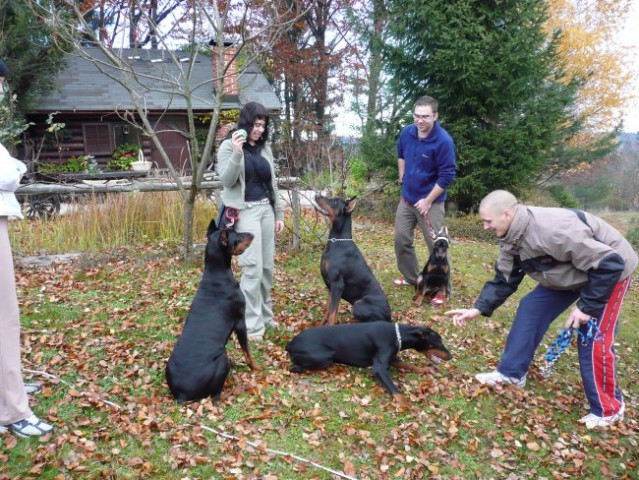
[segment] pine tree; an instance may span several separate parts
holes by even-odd
[[[581,122],[571,113],[579,80],[566,81],[555,50],[557,35],[549,40],[543,28],[546,17],[545,2],[540,0],[494,0],[490,1],[462,0],[392,0],[389,6],[392,41],[387,50],[387,64],[394,93],[410,103],[425,93],[440,101],[440,122],[454,138],[458,151],[458,177],[450,193],[464,211],[473,208],[484,195],[494,189],[503,188],[519,195],[545,177],[577,160],[575,153],[562,146],[581,129]]]
[[[10,68],[10,73],[7,79],[10,95],[17,97],[14,113],[17,119],[23,118],[24,114],[32,108],[32,99],[51,91],[55,87],[54,82],[57,73],[63,66],[63,55],[62,46],[51,41],[51,36],[56,34],[44,22],[35,17],[31,8],[24,0],[2,0],[0,4],[0,56],[6,61]],[[58,14],[62,15],[64,11],[60,10]]]

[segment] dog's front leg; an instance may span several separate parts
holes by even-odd
[[[395,397],[400,392],[398,388],[394,383],[389,372],[389,367],[391,363],[392,356],[387,354],[378,354],[373,362],[372,371],[375,378],[385,389]]]
[[[250,353],[248,342],[248,338],[246,326],[243,319],[235,325],[234,330],[239,343],[243,353],[244,358],[251,370],[258,371],[263,370],[259,365],[255,363]]]
[[[343,291],[344,287],[344,282],[341,280],[336,280],[332,282],[329,288],[329,294],[328,298],[327,307],[324,324],[333,325],[337,323],[337,316],[339,305]]]

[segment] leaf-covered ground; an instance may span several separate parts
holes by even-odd
[[[354,236],[388,295],[396,322],[430,325],[441,334],[455,359],[432,369],[428,375],[392,371],[393,378],[410,401],[410,409],[399,410],[367,370],[336,366],[325,372],[291,375],[285,345],[296,332],[321,322],[327,295],[319,274],[320,248],[306,248],[297,254],[278,254],[274,302],[280,329],[268,332],[264,342],[251,345],[263,372],[250,372],[234,341],[227,347],[234,365],[219,403],[204,401],[181,407],[171,398],[164,382],[164,367],[199,281],[201,265],[182,268],[179,257],[160,248],[133,249],[101,258],[44,268],[19,268],[17,272],[22,312],[25,377],[44,383],[44,392],[31,400],[34,410],[56,426],[54,435],[41,439],[17,439],[10,435],[0,436],[0,478],[209,479],[375,479],[396,478],[487,479],[636,478],[637,463],[639,348],[639,289],[635,283],[626,300],[617,342],[619,380],[627,403],[626,422],[606,430],[588,431],[576,421],[588,412],[578,376],[575,345],[562,356],[553,379],[545,380],[539,375],[544,353],[562,326],[557,322],[541,346],[525,391],[514,388],[490,389],[478,385],[472,375],[496,367],[517,299],[512,297],[491,319],[482,318],[461,330],[455,327],[432,306],[413,307],[411,289],[389,285],[396,275],[390,225],[365,220],[356,227]],[[454,293],[450,307],[470,306],[484,281],[491,276],[496,246],[457,238],[453,245]],[[401,354],[404,360],[427,366],[430,361],[413,352]],[[349,306],[341,304],[340,321],[350,321]],[[526,282],[518,296],[533,286]]]

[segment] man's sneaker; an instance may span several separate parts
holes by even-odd
[[[513,377],[507,377],[496,370],[488,373],[481,373],[474,376],[480,383],[485,384],[490,386],[503,385],[514,385],[520,388],[524,388],[526,384],[526,375],[520,379]]]
[[[622,403],[620,410],[616,413],[612,415],[604,417],[600,417],[591,413],[590,413],[582,418],[578,421],[585,424],[586,428],[590,429],[600,427],[607,427],[623,420],[624,416],[625,408],[625,403]]]
[[[6,433],[8,430],[16,435],[24,438],[28,437],[45,435],[53,430],[52,426],[41,420],[36,415],[32,415],[25,419],[6,426],[0,426],[0,433]]]
[[[42,391],[42,387],[40,384],[30,383],[25,383],[24,385],[26,393],[29,394],[38,394]]]

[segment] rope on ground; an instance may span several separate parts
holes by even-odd
[[[283,451],[266,448],[266,451],[275,455],[292,458],[299,462],[308,464],[342,478],[350,480],[359,480],[355,477],[349,476],[344,473],[323,466],[311,460]],[[24,372],[56,380],[70,388],[74,388],[73,385],[56,375],[41,371],[23,368]],[[124,407],[103,398],[94,395],[88,392],[79,392],[84,396],[90,396],[95,399],[118,410],[124,410]],[[240,438],[231,434],[226,433],[204,425],[200,424],[200,428],[213,433],[227,439],[240,440]],[[247,444],[259,449],[261,447],[255,442],[247,441]]]
[[[309,464],[315,467],[328,472],[341,478],[344,478],[350,480],[359,480],[355,477],[349,476],[342,472],[325,467],[315,462],[296,455],[281,451],[268,448],[263,449],[270,453],[281,456],[289,457],[301,462]],[[207,426],[201,425],[201,428],[227,439],[240,440],[239,437],[229,434],[223,432]],[[249,441],[247,441],[247,444],[259,449],[261,448],[258,443]]]

